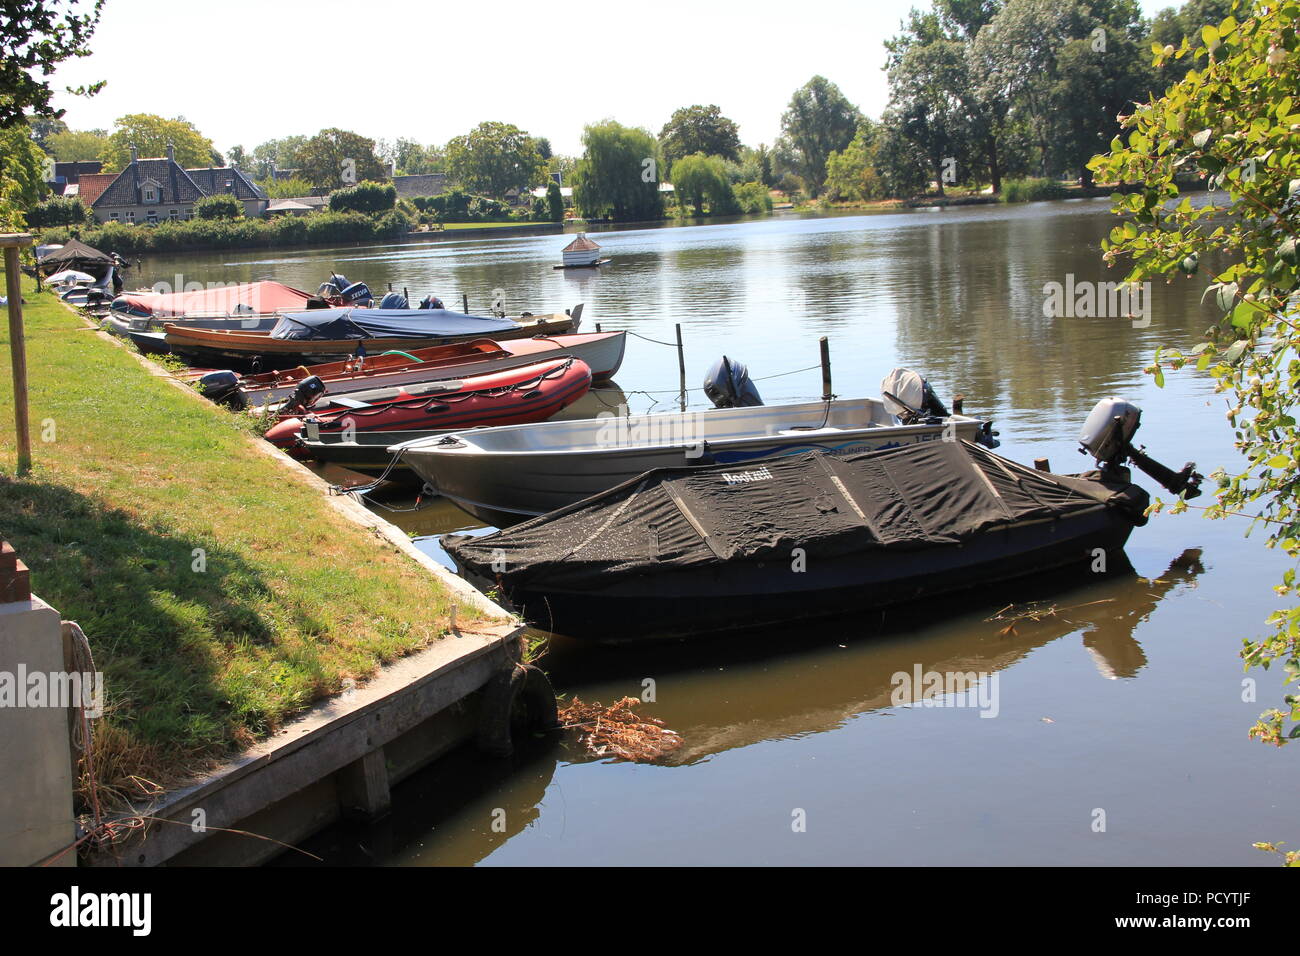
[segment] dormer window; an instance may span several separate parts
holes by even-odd
[[[162,190],[159,182],[150,178],[146,178],[140,183],[141,197],[141,201],[146,204],[156,204],[161,202]]]
[[[144,193],[144,202],[157,202],[157,197],[156,190],[151,188],[147,188]]]

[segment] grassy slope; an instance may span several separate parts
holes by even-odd
[[[187,768],[268,733],[288,715],[339,689],[344,678],[369,676],[380,665],[437,639],[445,630],[448,597],[435,579],[385,542],[342,518],[317,494],[259,451],[233,414],[194,400],[144,370],[128,352],[104,342],[49,295],[35,295],[28,284],[25,313],[35,468],[25,479],[15,479],[12,385],[7,362],[0,372],[0,537],[11,542],[31,569],[34,591],[85,630],[105,680],[109,713],[97,724],[96,776],[101,784],[129,791],[132,774],[165,785]],[[207,568],[196,571],[196,548],[203,550]],[[6,318],[0,326],[7,358]]]

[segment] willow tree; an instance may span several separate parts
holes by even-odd
[[[1215,378],[1217,391],[1226,395],[1227,417],[1246,463],[1217,470],[1217,501],[1206,510],[1211,519],[1244,514],[1267,529],[1268,545],[1300,560],[1300,352],[1297,239],[1300,209],[1300,6],[1293,2],[1262,4],[1238,3],[1237,14],[1202,29],[1196,42],[1152,46],[1156,69],[1175,61],[1191,65],[1186,75],[1161,98],[1120,119],[1128,139],[1114,138],[1108,155],[1094,157],[1091,165],[1102,181],[1140,182],[1142,191],[1114,196],[1114,210],[1126,217],[1103,245],[1108,263],[1126,262],[1129,280],[1197,274],[1203,256],[1211,252],[1228,266],[1206,278],[1206,294],[1222,311],[1222,319],[1189,351],[1158,350],[1149,371],[1162,386],[1164,369],[1192,365]],[[1300,678],[1300,608],[1294,600],[1297,585],[1294,567],[1287,569],[1275,590],[1290,603],[1270,616],[1271,632],[1259,639],[1245,638],[1242,654],[1246,667],[1280,664],[1290,691]],[[1279,745],[1300,738],[1300,696],[1284,692],[1284,707],[1263,713],[1249,735]],[[1189,171],[1209,180],[1209,201],[1202,206],[1180,196],[1174,176]],[[1184,511],[1189,505],[1180,499],[1169,510]]]

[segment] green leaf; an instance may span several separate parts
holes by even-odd
[[[1218,31],[1214,26],[1207,25],[1202,28],[1201,35],[1203,43],[1210,51],[1214,51],[1220,44],[1220,36]]]
[[[1295,237],[1288,237],[1279,246],[1277,250],[1277,255],[1282,261],[1291,265],[1297,265],[1297,241]]]
[[[1224,364],[1233,364],[1242,356],[1250,344],[1248,340],[1237,340],[1224,354],[1223,359]]]
[[[1268,467],[1281,469],[1289,467],[1291,463],[1291,459],[1286,454],[1281,454],[1271,457],[1266,463]]]

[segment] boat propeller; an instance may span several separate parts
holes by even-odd
[[[1131,440],[1140,425],[1141,408],[1123,399],[1112,396],[1098,402],[1087,417],[1080,435],[1081,453],[1093,455],[1104,473],[1117,471],[1127,460],[1171,492],[1190,499],[1200,495],[1200,485],[1204,477],[1195,471],[1195,463],[1189,461],[1177,472],[1148,456],[1143,449],[1133,445]]]

